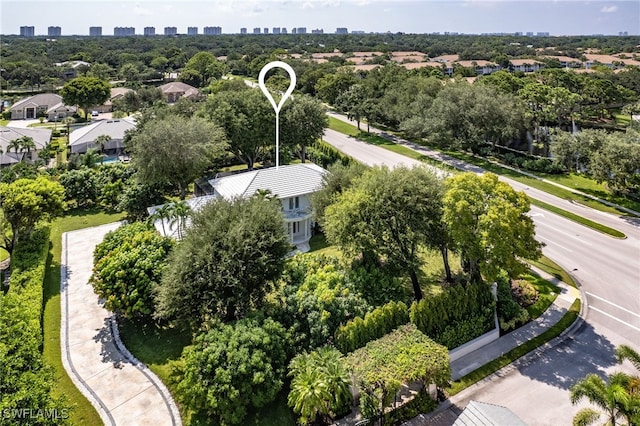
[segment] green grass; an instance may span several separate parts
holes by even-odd
[[[558,287],[534,273],[529,274],[525,274],[520,278],[529,282],[538,290],[539,296],[538,300],[534,304],[529,306],[526,308],[531,318],[533,319],[537,318],[544,313],[557,297],[560,291],[559,287]]]
[[[63,366],[61,361],[60,328],[61,311],[60,306],[60,285],[61,237],[64,232],[110,223],[121,219],[123,214],[110,214],[95,210],[91,211],[76,211],[54,221],[51,228],[50,245],[45,274],[44,289],[43,334],[44,338],[43,353],[44,358],[48,364],[54,366],[56,385],[54,389],[54,395],[66,395],[69,401],[75,408],[70,415],[71,424],[101,424],[102,422],[96,410],[74,385]]]
[[[0,119],[0,127],[6,127],[10,120],[8,120]]]
[[[335,246],[329,244],[325,237],[323,233],[319,233],[313,236],[312,236],[309,242],[310,248],[309,253],[316,255],[323,255],[335,257],[342,257],[342,252]]]
[[[161,327],[151,324],[122,320],[119,324],[120,337],[127,349],[140,361],[147,365],[162,381],[173,395],[177,395],[177,387],[178,383],[174,375],[174,364],[182,362],[181,356],[184,348],[191,343],[192,334],[189,330],[167,327]],[[182,406],[177,401],[183,420],[187,425],[193,412]]]
[[[572,278],[565,270],[552,260],[545,256],[543,256],[537,260],[527,260],[528,264],[535,266],[540,269],[560,280],[566,284],[575,288],[577,288],[576,284]]]
[[[545,332],[533,339],[526,342],[503,355],[468,374],[456,381],[453,381],[447,389],[448,394],[452,396],[483,379],[493,373],[513,362],[559,335],[575,321],[579,314],[581,302],[577,298],[567,312],[557,323]]]
[[[535,199],[533,198],[529,198],[532,205],[536,206],[549,211],[555,213],[575,222],[600,232],[616,238],[626,238],[625,234],[619,231],[573,213],[557,207]]]

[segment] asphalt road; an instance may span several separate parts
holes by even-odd
[[[536,226],[536,238],[546,244],[543,252],[571,273],[580,282],[589,306],[584,325],[575,332],[573,336],[528,364],[514,369],[505,376],[477,390],[464,393],[456,404],[462,408],[472,399],[507,406],[530,425],[548,425],[571,424],[572,417],[584,404],[572,406],[569,401],[569,387],[590,372],[603,374],[619,369],[634,372],[630,365],[616,366],[613,353],[616,346],[623,343],[640,349],[640,220],[619,217],[574,204],[507,179],[517,189],[545,202],[580,214],[624,232],[628,237],[623,240],[610,237],[542,209],[532,207],[530,214]],[[324,140],[345,153],[369,165],[411,165],[423,163],[354,139],[327,129]]]

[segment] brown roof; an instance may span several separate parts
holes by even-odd
[[[516,66],[528,64],[528,65],[541,64],[539,65],[544,64],[534,59],[511,59],[510,62],[512,65]]]
[[[353,52],[353,55],[356,57],[365,57],[380,56],[384,54],[381,52]]]
[[[333,57],[337,57],[342,56],[342,53],[338,52],[333,52],[329,53],[314,53],[312,54],[312,58],[316,59]]]
[[[443,64],[438,62],[419,62],[415,63],[408,63],[400,64],[408,70],[422,68],[424,67],[428,67],[441,68]]]
[[[583,62],[579,59],[566,56],[565,56],[545,55],[541,57],[552,59],[557,59],[558,61],[570,63],[574,62],[579,63]]]
[[[370,71],[380,66],[381,65],[375,64],[370,64],[366,65],[356,65],[354,69],[356,71]]]
[[[469,67],[482,66],[480,67],[489,66],[498,66],[495,63],[484,60],[464,60],[462,61],[457,61],[457,63],[465,67]]]
[[[455,54],[451,55],[443,55],[433,58],[432,57],[432,61],[445,62],[451,62],[458,61],[459,59],[459,55]]]

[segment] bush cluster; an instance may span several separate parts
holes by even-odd
[[[520,155],[512,153],[507,153],[502,156],[503,161],[508,165],[529,171],[552,174],[561,174],[566,172],[566,168],[560,163],[548,158],[541,158],[531,157],[524,155]]]
[[[41,318],[43,306],[43,284],[48,247],[48,229],[39,229],[32,233],[30,239],[22,240],[16,247],[12,255],[12,271],[9,290],[4,294],[0,291],[0,359],[0,413],[5,410],[26,409],[58,410],[61,414],[70,410],[64,399],[51,396],[55,381],[52,368],[44,362],[41,351],[43,340],[41,324]],[[23,419],[18,418],[14,420],[3,418],[2,425],[22,424]],[[50,419],[50,424],[68,424],[68,419]]]
[[[507,274],[503,272],[498,275],[496,280],[497,286],[497,312],[500,324],[500,328],[504,332],[514,329],[528,321],[530,317],[527,311],[513,299],[510,280]]]
[[[406,305],[402,302],[394,302],[392,301],[371,311],[364,316],[364,319],[357,317],[349,321],[344,325],[339,327],[335,334],[335,346],[343,353],[351,352],[366,345],[370,341],[378,339],[389,333],[401,325],[406,324],[409,320],[409,311]]]
[[[450,349],[476,337],[491,329],[494,324],[493,312],[494,302],[489,285],[482,283],[464,285],[459,285],[448,288],[438,295],[426,298],[412,304],[410,310],[410,320],[421,331],[432,338],[437,342],[446,346]]]

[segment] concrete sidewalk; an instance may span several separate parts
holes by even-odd
[[[135,359],[126,349],[119,338],[116,323],[112,313],[106,310],[88,282],[93,266],[93,252],[96,245],[101,242],[107,232],[117,228],[121,223],[115,223],[66,233],[62,235],[61,284],[61,347],[63,364],[73,382],[95,407],[106,425],[148,425],[159,426],[170,425],[177,426],[181,424],[179,412],[169,392],[160,380],[146,366]]]
[[[582,299],[579,290],[566,284],[555,277],[535,267],[531,269],[543,278],[559,287],[560,293],[549,307],[541,316],[525,325],[501,337],[497,340],[451,363],[452,380],[456,380],[499,357],[513,349],[542,334],[558,322],[567,312],[576,299]],[[539,351],[543,351],[547,345],[554,345],[567,335],[563,333],[559,336],[485,378],[442,403],[434,412],[420,415],[405,423],[406,426],[435,425],[452,425],[462,409],[455,404],[464,400],[467,392],[474,392],[502,376],[511,369],[528,362],[538,356]],[[572,329],[571,325],[567,330]]]

